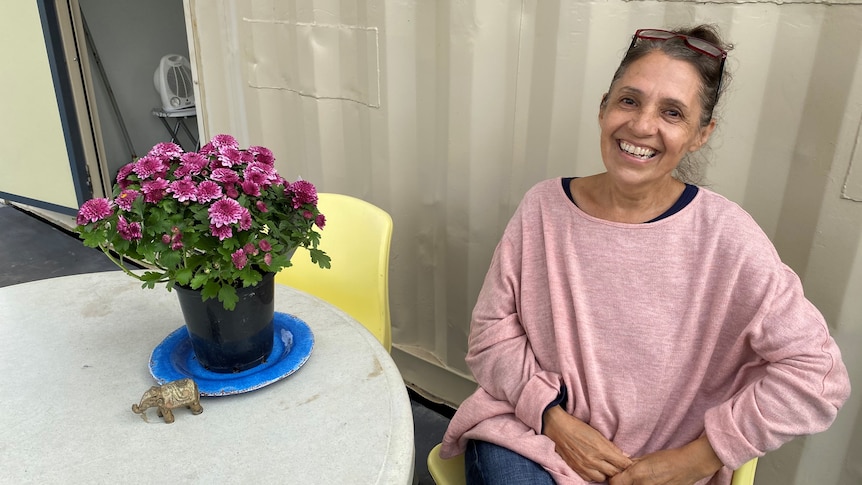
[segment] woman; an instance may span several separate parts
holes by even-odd
[[[600,105],[601,152],[606,172],[593,176],[540,182],[526,194],[498,245],[473,313],[467,361],[480,387],[455,413],[443,441],[444,458],[466,452],[468,483],[567,483],[656,484],[730,483],[732,470],[796,437],[826,429],[849,394],[848,374],[822,315],[805,299],[799,279],[780,259],[772,245],[750,216],[735,204],[709,190],[685,182],[687,167],[680,162],[707,142],[715,126],[713,111],[721,93],[727,48],[710,25],[675,31],[638,30]]]

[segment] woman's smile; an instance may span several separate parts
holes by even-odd
[[[639,146],[621,139],[619,142],[619,148],[626,154],[636,158],[640,161],[645,161],[651,159],[657,155],[658,151],[652,148],[643,146]]]

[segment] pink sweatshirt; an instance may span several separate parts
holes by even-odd
[[[821,313],[805,298],[798,276],[781,262],[772,244],[753,219],[736,204],[702,187],[690,205],[670,217],[648,224],[615,223],[591,217],[576,207],[565,195],[559,178],[538,183],[525,196],[498,245],[473,313],[467,362],[480,388],[460,405],[444,437],[442,456],[450,457],[464,452],[467,439],[480,439],[507,447],[543,465],[559,484],[584,484],[555,451],[553,441],[541,434],[543,412],[565,385],[568,391],[567,411],[591,425],[632,457],[687,444],[705,433],[725,467],[707,483],[729,484],[732,470],[798,436],[822,431],[831,424],[850,391],[848,374]]]

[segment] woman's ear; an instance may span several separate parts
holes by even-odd
[[[715,119],[711,119],[709,123],[705,126],[700,128],[700,131],[695,141],[689,148],[689,152],[694,152],[700,149],[704,145],[706,144],[714,130],[716,125]]]
[[[607,104],[608,97],[608,93],[604,93],[601,99],[599,109],[599,111],[598,118],[600,122],[602,118],[604,110]]]

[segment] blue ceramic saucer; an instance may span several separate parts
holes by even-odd
[[[311,330],[305,322],[291,315],[275,312],[273,321],[275,333],[273,349],[267,361],[253,368],[237,373],[215,373],[204,368],[195,357],[186,326],[181,327],[170,334],[153,350],[149,365],[151,375],[161,384],[184,378],[191,378],[197,383],[201,396],[223,396],[253,391],[282,379],[297,371],[308,360],[314,345],[314,338]]]

